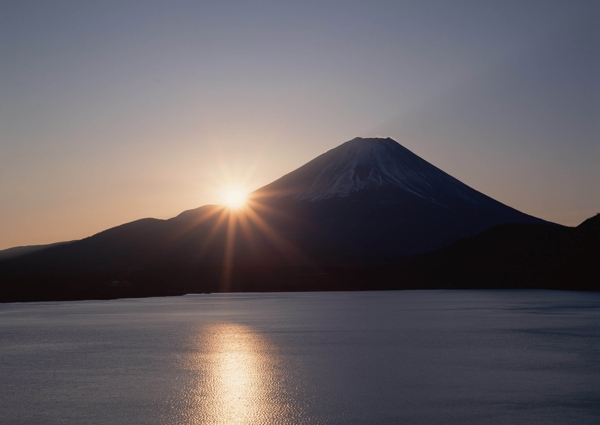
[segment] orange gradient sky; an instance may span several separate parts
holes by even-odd
[[[594,1],[414,1],[399,2],[383,1],[234,2],[141,1],[121,2],[7,2],[0,15],[0,170],[0,248],[80,239],[105,229],[143,217],[170,218],[184,210],[221,202],[224,188],[235,183],[251,191],[295,169],[325,151],[355,137],[388,136],[466,184],[527,214],[573,226],[600,211],[598,8]]]

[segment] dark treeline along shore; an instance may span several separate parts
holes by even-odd
[[[174,295],[189,293],[243,291],[297,291],[441,288],[545,288],[579,290],[600,290],[600,214],[573,228],[553,224],[517,211],[467,186],[414,154],[391,139],[368,139],[356,138],[327,152],[294,171],[251,194],[246,206],[238,210],[211,205],[184,212],[169,220],[143,219],[119,226],[78,241],[0,252],[0,302],[23,301],[98,299]]]

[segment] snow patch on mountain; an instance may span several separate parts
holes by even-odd
[[[312,201],[334,197],[346,197],[361,190],[388,187],[398,188],[434,203],[444,206],[448,197],[457,197],[474,204],[483,204],[496,203],[492,199],[476,191],[419,157],[390,138],[355,138],[321,155],[303,166],[255,192],[261,196],[274,198],[291,197],[295,199]]]

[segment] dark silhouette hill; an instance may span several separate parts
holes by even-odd
[[[414,256],[438,249],[462,238],[472,236],[499,224],[518,223],[560,228],[509,207],[469,187],[430,164],[391,139],[366,139],[356,138],[327,152],[294,171],[251,194],[247,207],[237,210],[211,205],[187,211],[169,220],[143,219],[113,228],[84,239],[0,261],[0,301],[103,298],[240,290],[303,290],[368,288],[369,275],[383,278]]]
[[[600,213],[574,228],[554,226],[511,224],[500,225],[475,236],[458,241],[437,251],[423,255],[406,266],[402,271],[400,279],[406,287],[429,288],[538,288],[600,291]]]
[[[37,245],[19,246],[6,249],[0,251],[0,260],[12,258],[20,256],[53,247],[73,242],[74,241],[68,241],[64,242],[60,242],[51,244],[41,245]]]

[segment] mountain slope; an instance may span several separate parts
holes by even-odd
[[[21,256],[27,254],[53,247],[73,242],[74,241],[68,241],[64,242],[60,242],[51,244],[43,245],[37,245],[21,246],[0,250],[0,260],[8,259]]]

